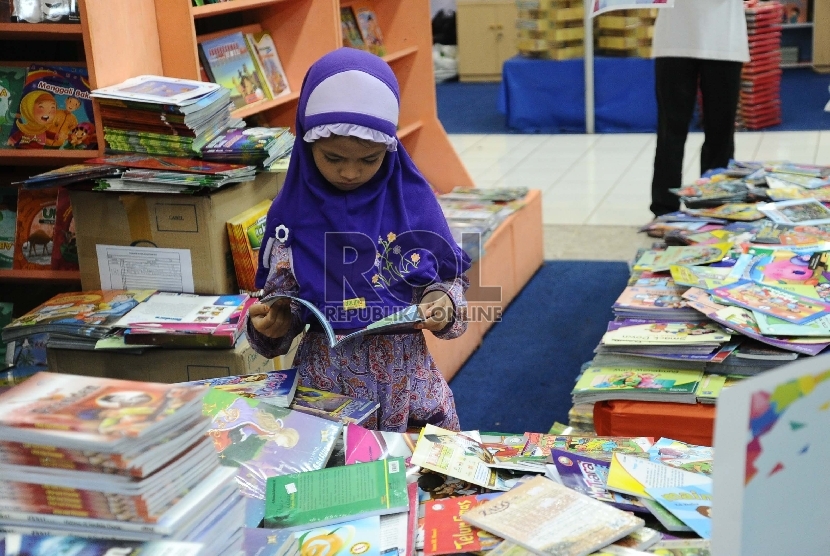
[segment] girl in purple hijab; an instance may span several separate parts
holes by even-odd
[[[420,327],[442,339],[456,338],[466,330],[464,293],[469,284],[465,274],[471,261],[454,241],[431,188],[396,138],[399,110],[399,87],[392,69],[380,57],[355,49],[343,48],[327,54],[311,66],[303,82],[296,118],[296,138],[284,187],[269,210],[256,280],[265,293],[284,293],[312,302],[328,319],[338,336],[350,333],[415,303],[420,305],[426,321]],[[294,338],[309,326],[298,347],[294,360],[304,386],[380,402],[379,410],[363,424],[368,428],[401,432],[430,423],[451,430],[460,430],[452,393],[428,352],[423,332],[359,337],[332,349],[315,318],[299,303],[280,300],[269,307],[257,302],[249,310],[248,337],[255,350],[268,358],[287,353]]]

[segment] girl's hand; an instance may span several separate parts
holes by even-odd
[[[419,305],[420,311],[425,320],[423,323],[416,325],[416,328],[428,330],[434,332],[439,332],[448,326],[453,321],[454,315],[454,304],[446,293],[437,290],[427,293],[422,299]]]
[[[292,323],[292,317],[290,303],[290,299],[286,298],[281,298],[274,302],[271,306],[261,303],[254,303],[249,309],[249,319],[256,330],[262,334],[271,338],[279,338],[285,336],[288,332]]]

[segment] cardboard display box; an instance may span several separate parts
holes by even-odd
[[[255,352],[243,335],[238,341],[234,349],[150,349],[139,355],[122,353],[78,350],[48,349],[46,354],[49,371],[61,373],[112,378],[150,382],[169,383],[182,382],[227,376],[265,372],[284,367],[280,358],[273,360],[263,357]]]
[[[227,220],[262,201],[276,196],[284,180],[285,173],[258,173],[255,180],[229,186],[207,195],[126,194],[86,191],[71,191],[70,198],[74,213],[82,289],[87,290],[102,289],[95,245],[107,245],[190,249],[195,293],[209,295],[219,295],[238,292],[226,226]]]

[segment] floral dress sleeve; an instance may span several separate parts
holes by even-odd
[[[299,294],[299,287],[293,274],[291,262],[291,249],[276,241],[270,256],[270,270],[263,292],[263,296],[275,292],[294,296]],[[303,330],[304,326],[299,317],[299,303],[291,301],[292,323],[288,333],[279,338],[272,338],[258,332],[253,326],[249,319],[247,323],[247,335],[250,344],[256,352],[265,357],[274,358],[287,353],[291,346],[293,339]]]
[[[467,303],[464,294],[469,286],[469,280],[466,274],[465,274],[450,281],[438,282],[426,287],[416,301],[419,302],[424,295],[433,291],[441,291],[447,294],[450,298],[454,305],[453,321],[442,330],[434,333],[435,336],[441,339],[452,339],[462,335],[467,330]]]

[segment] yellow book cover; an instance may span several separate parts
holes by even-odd
[[[711,484],[711,478],[704,475],[683,470],[645,459],[616,452],[613,456],[610,464],[607,482],[607,489],[630,495],[650,499],[654,499],[646,492],[646,488],[670,487]]]
[[[228,233],[237,281],[240,289],[248,291],[256,290],[254,283],[255,275],[258,265],[259,250],[262,242],[267,213],[271,205],[272,200],[265,200],[230,219],[227,223]]]

